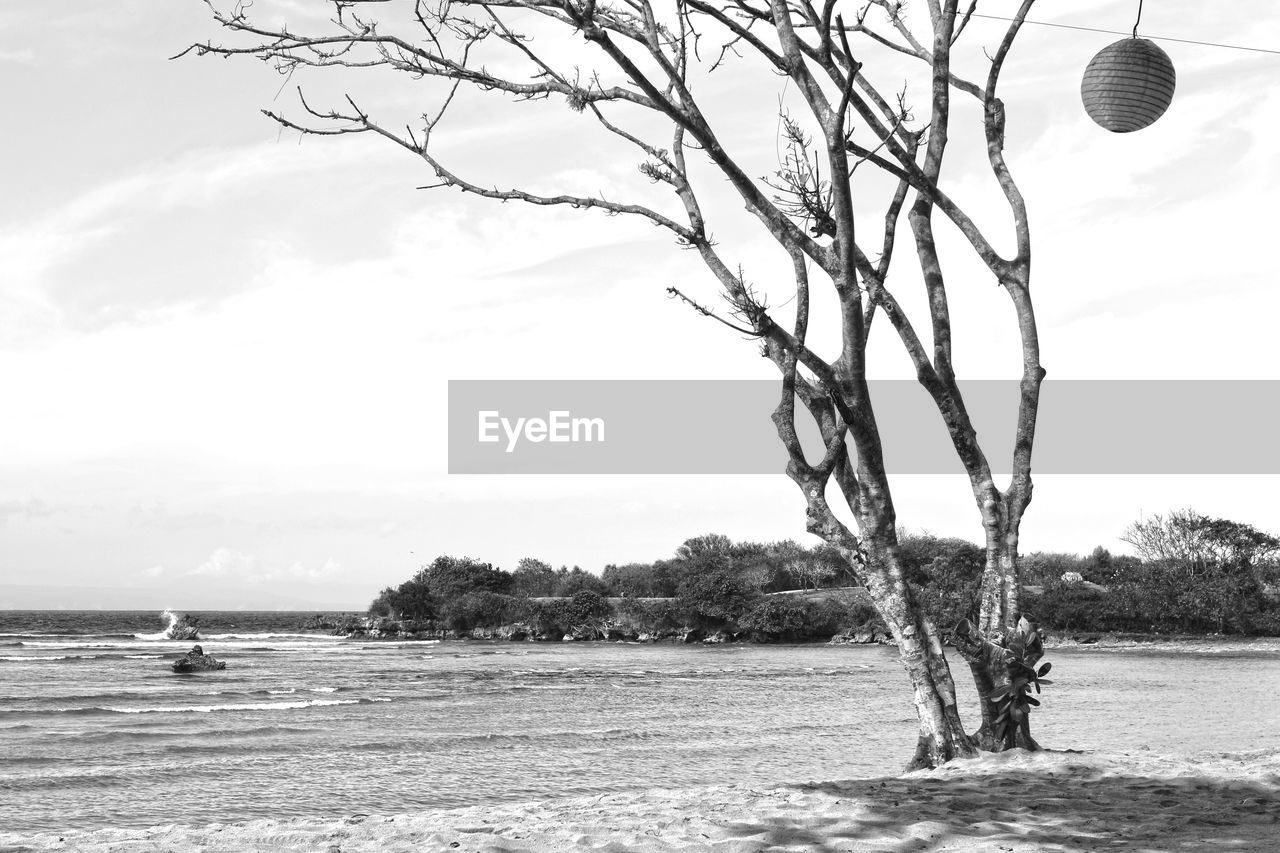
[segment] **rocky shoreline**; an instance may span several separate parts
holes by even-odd
[[[553,642],[619,642],[637,644],[659,643],[716,645],[734,643],[777,643],[781,641],[758,636],[749,631],[710,631],[688,626],[660,628],[613,620],[601,620],[574,626],[567,630],[548,631],[530,623],[521,622],[463,632],[441,627],[437,623],[353,614],[325,615],[314,617],[306,628],[353,639],[414,641],[431,640],[444,641]],[[1251,643],[1263,641],[1266,637],[1109,632],[1057,631],[1045,629],[1045,648],[1099,647],[1104,648],[1164,645],[1176,646],[1200,643]],[[892,637],[881,626],[873,625],[846,629],[831,637],[792,642],[820,643],[834,645],[893,645]]]
[[[656,643],[717,645],[742,642],[775,643],[780,641],[762,637],[750,631],[710,630],[687,626],[660,628],[624,621],[602,619],[573,626],[565,630],[548,630],[526,621],[462,632],[442,627],[433,622],[393,619],[389,617],[345,615],[316,617],[307,627],[354,639],[415,641],[428,640],[467,640],[521,642],[619,642],[639,644]],[[852,628],[828,638],[806,641],[835,644],[893,644],[888,632],[877,626]]]

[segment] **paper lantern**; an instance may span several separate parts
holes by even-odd
[[[1137,38],[1127,38],[1109,45],[1094,56],[1085,69],[1081,86],[1081,95],[1086,112],[1097,123],[1109,131],[1123,133],[1139,130],[1152,124],[1166,111],[1173,97],[1177,76],[1169,56],[1151,40]]]

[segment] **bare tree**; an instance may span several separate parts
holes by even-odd
[[[1174,582],[1186,582],[1195,592],[1200,609],[1216,612],[1219,631],[1225,631],[1228,615],[1245,607],[1250,597],[1269,587],[1275,559],[1280,553],[1280,538],[1246,524],[1202,515],[1188,507],[1132,523],[1121,538],[1133,546],[1143,560]]]
[[[656,10],[649,0],[427,0],[391,4],[380,0],[333,0],[333,18],[313,32],[297,33],[245,4],[227,10],[205,0],[233,42],[192,45],[200,55],[249,55],[274,63],[283,74],[310,68],[391,69],[419,79],[448,81],[447,93],[415,129],[373,116],[348,94],[335,105],[314,105],[299,93],[305,119],[264,111],[283,126],[316,135],[375,134],[425,162],[442,186],[501,201],[591,209],[646,220],[671,232],[680,246],[696,251],[721,287],[727,314],[674,287],[670,292],[693,309],[757,340],[781,375],[781,395],[772,419],[790,457],[787,472],[805,497],[808,529],[835,549],[855,572],[898,642],[920,719],[914,766],[929,766],[1008,744],[1035,747],[1024,721],[1010,737],[997,737],[999,697],[1008,695],[1013,645],[1021,662],[1039,657],[1037,632],[1019,616],[1018,540],[1021,520],[1032,496],[1031,463],[1042,371],[1030,291],[1031,245],[1026,206],[1004,157],[1005,109],[997,91],[1003,67],[1034,0],[1021,0],[984,63],[985,79],[968,80],[953,69],[952,56],[974,13],[977,0],[928,0],[928,30],[914,28],[900,0],[676,0]],[[965,470],[983,523],[986,554],[979,624],[960,623],[956,636],[983,699],[983,725],[973,737],[963,729],[941,636],[922,610],[900,564],[895,510],[867,378],[868,339],[878,313],[897,336],[939,412]],[[595,196],[494,188],[478,177],[464,177],[437,156],[432,139],[460,87],[505,93],[520,101],[561,97],[638,152],[641,175],[671,193],[672,209]],[[953,370],[948,283],[935,237],[936,212],[956,231],[1010,300],[1021,342],[1021,380],[1011,481],[1000,489],[977,438]],[[799,107],[780,116],[782,161],[773,176],[754,179],[712,118],[712,106],[695,94],[705,76],[730,63],[752,63],[785,79]],[[975,99],[983,118],[973,127],[1011,214],[1013,256],[1008,258],[948,192],[941,178],[952,127],[952,96]],[[726,183],[789,261],[789,314],[778,313],[712,239],[704,213],[705,196]],[[927,343],[890,287],[889,273],[904,212],[927,299]],[[905,93],[874,82],[863,66],[872,54],[908,62],[920,71],[929,102],[917,118]],[[810,295],[813,282],[832,289],[838,306],[839,351],[827,359],[810,346]],[[866,166],[888,178],[878,227],[856,234],[854,174]],[[541,43],[557,37],[584,39],[599,63],[592,71],[569,65]],[[796,430],[797,404],[819,429],[826,448],[817,461],[806,457]]]
[[[1229,562],[1250,565],[1263,563],[1280,552],[1280,540],[1249,525],[1224,519],[1212,519],[1188,508],[1171,511],[1167,516],[1158,514],[1131,524],[1121,538],[1135,548],[1142,559],[1153,562],[1182,562],[1200,570],[1212,563]]]
[[[836,576],[837,570],[834,566],[821,560],[819,556],[808,554],[787,562],[785,567],[787,571],[800,581],[802,590],[812,589],[817,590],[822,583]]]

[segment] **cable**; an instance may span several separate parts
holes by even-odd
[[[1223,48],[1237,50],[1280,55],[1280,50],[1216,43],[1171,37],[1157,36],[1145,36],[1149,39]],[[1129,35],[1122,31],[1095,28],[1040,21],[1024,20],[1026,24],[1118,35]],[[1011,21],[1014,19],[1005,17],[975,13],[970,17],[983,18],[992,20]]]
[[[1141,19],[1143,3],[1143,0],[1139,0],[1137,17],[1132,32],[1132,38],[1137,39],[1137,30]]]

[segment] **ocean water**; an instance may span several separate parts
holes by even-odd
[[[897,773],[914,747],[914,713],[895,649],[875,646],[695,646],[588,643],[387,642],[343,639],[304,631],[308,613],[200,613],[203,650],[228,662],[226,671],[176,676],[169,665],[193,644],[163,639],[165,620],[153,612],[0,612],[0,828],[20,832],[291,817],[380,814],[651,788],[743,782],[755,785]],[[1106,751],[1149,749],[1162,753],[1231,752],[1274,747],[1279,728],[1280,646],[1275,640],[1157,647],[1054,649],[1052,679],[1032,722],[1044,746]],[[952,663],[964,697],[971,694],[963,666]]]

